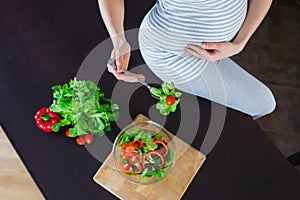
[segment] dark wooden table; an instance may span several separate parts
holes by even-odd
[[[100,17],[96,0],[80,0],[76,1],[64,0],[43,1],[33,0],[0,1],[0,65],[1,69],[0,90],[0,121],[7,135],[44,195],[48,199],[117,199],[112,195],[91,180],[93,176],[102,164],[88,152],[86,148],[77,146],[74,140],[67,139],[63,134],[44,134],[36,127],[33,116],[40,107],[50,105],[52,98],[50,89],[52,85],[65,83],[75,76],[83,60],[92,49],[108,37]],[[300,178],[296,171],[251,118],[238,112],[228,109],[223,131],[219,141],[209,154],[205,163],[184,195],[182,199],[273,199],[299,199]],[[138,27],[145,13],[156,2],[152,1],[131,0],[126,2],[126,21],[125,26],[127,30]],[[145,89],[141,87],[133,93],[128,108],[133,119],[140,112],[147,116],[149,109],[154,103]],[[201,120],[194,119],[199,128],[192,145],[199,149],[201,145],[209,124],[210,112],[210,102],[198,97],[198,103],[201,110]],[[102,76],[98,85],[109,96],[117,81],[106,71]],[[178,131],[180,119],[180,109],[176,114],[170,115],[167,119],[165,127],[174,133]],[[134,51],[131,62],[131,67],[144,63],[139,53]],[[114,123],[112,133],[108,133],[108,138],[113,141],[120,128]],[[108,57],[110,49],[102,57]]]

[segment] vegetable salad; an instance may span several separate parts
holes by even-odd
[[[159,180],[163,178],[167,173],[171,166],[174,160],[174,153],[169,146],[165,138],[160,135],[160,134],[153,131],[146,131],[142,129],[136,129],[128,134],[124,134],[117,145],[117,147],[120,151],[119,156],[117,154],[118,164],[122,172],[128,176],[138,176],[142,178],[156,176]]]

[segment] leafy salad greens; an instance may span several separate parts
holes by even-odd
[[[90,133],[94,135],[101,136],[107,132],[111,130],[111,122],[116,121],[119,117],[119,113],[114,111],[119,108],[117,104],[112,104],[110,99],[104,97],[104,93],[100,92],[100,88],[95,85],[92,81],[80,81],[75,78],[69,82],[62,85],[57,85],[52,87],[54,100],[50,107],[50,110],[57,113],[62,117],[59,123],[53,125],[52,130],[57,133],[61,127],[67,125],[72,125],[72,128],[69,129],[69,133],[70,137],[74,137],[84,135]]]
[[[160,180],[165,176],[172,165],[174,158],[174,153],[164,138],[158,133],[151,131],[146,131],[142,129],[136,129],[128,134],[124,134],[117,145],[118,148],[121,152],[118,157],[119,161],[118,162],[122,172],[129,176],[138,176],[142,178],[156,176]]]
[[[173,82],[170,84],[164,82],[160,88],[151,87],[150,90],[151,94],[156,97],[160,99],[159,100],[156,105],[156,107],[160,112],[163,115],[168,115],[172,112],[175,112],[178,104],[179,104],[180,100],[178,98],[183,94],[175,91],[175,87]]]

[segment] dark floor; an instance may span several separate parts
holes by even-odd
[[[277,108],[273,113],[256,121],[260,126],[269,136],[285,156],[287,156],[297,151],[300,151],[300,91],[300,7],[296,0],[274,0],[271,9],[264,21],[241,54],[232,58],[241,65],[248,71],[257,77],[271,89],[277,101]]]

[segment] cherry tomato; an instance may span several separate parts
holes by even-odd
[[[68,138],[72,138],[72,136],[70,136],[70,129],[67,129],[65,133],[65,134]]]
[[[76,139],[77,144],[81,146],[85,144],[85,142],[84,137],[80,136],[77,136]]]
[[[174,96],[170,95],[168,95],[165,100],[165,103],[170,106],[171,105],[173,105],[174,104],[176,100]]]
[[[89,133],[85,135],[84,139],[85,143],[90,144],[93,142],[93,135]]]

